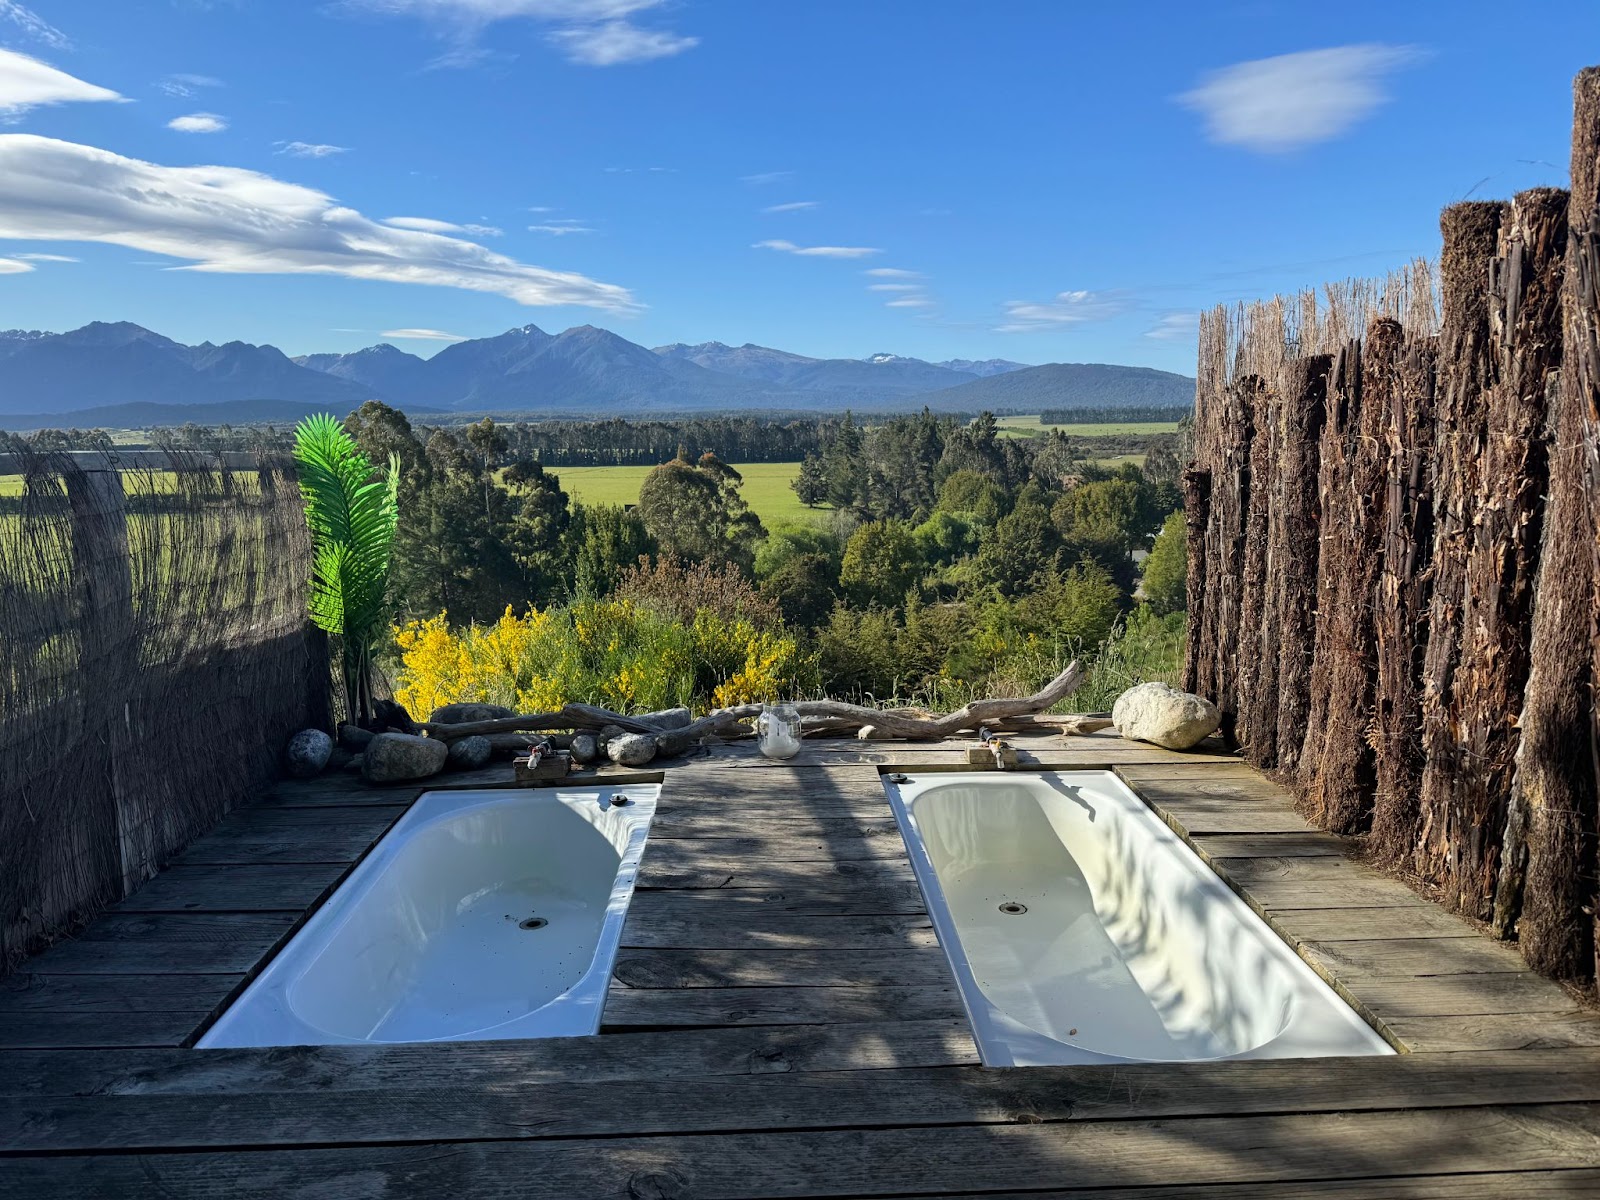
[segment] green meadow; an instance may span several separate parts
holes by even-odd
[[[828,507],[808,508],[800,503],[790,485],[798,473],[800,463],[771,463],[734,464],[744,479],[742,491],[744,499],[765,524],[810,522],[819,524],[826,523],[831,512]],[[632,504],[637,502],[642,481],[652,468],[648,466],[598,466],[594,467],[551,467],[550,472],[559,477],[563,489],[575,500],[588,504]]]
[[[996,419],[1002,436],[1021,437],[1043,436],[1053,429],[1058,429],[1069,435],[1082,438],[1103,437],[1142,436],[1175,433],[1179,426],[1174,422],[1114,422],[1106,423],[1042,425],[1038,415],[1016,415]]]

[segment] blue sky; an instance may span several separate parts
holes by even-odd
[[[1567,180],[1571,75],[1600,56],[1600,8],[1590,0],[1523,4],[1514,27],[1560,34],[1512,38],[1505,4],[1437,2],[1079,4],[1056,0],[137,0],[0,0],[0,327],[67,329],[92,320],[133,320],[183,341],[269,341],[290,353],[354,349],[383,339],[425,355],[446,343],[396,331],[479,337],[531,322],[549,330],[598,323],[639,342],[750,341],[820,356],[1004,357],[1026,362],[1103,360],[1191,371],[1193,313],[1206,305],[1389,268],[1436,247],[1440,206]]]

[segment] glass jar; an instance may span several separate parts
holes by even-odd
[[[791,704],[765,705],[757,721],[757,731],[759,748],[762,754],[772,759],[789,759],[795,757],[801,750],[802,721],[798,712]]]

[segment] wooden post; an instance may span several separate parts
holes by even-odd
[[[1496,364],[1489,344],[1489,276],[1507,206],[1498,202],[1472,202],[1453,205],[1442,213],[1441,293],[1442,305],[1437,397],[1438,433],[1434,449],[1435,509],[1434,573],[1421,697],[1424,761],[1420,794],[1418,843],[1414,856],[1415,870],[1431,881],[1441,881],[1450,874],[1451,807],[1457,796],[1456,783],[1464,769],[1453,713],[1454,674],[1461,661],[1462,612],[1465,600],[1466,572],[1486,436],[1487,392],[1496,380]]]
[[[1376,777],[1370,847],[1376,859],[1388,863],[1409,862],[1414,855],[1419,825],[1419,796],[1423,763],[1420,695],[1430,597],[1433,527],[1432,474],[1436,392],[1437,338],[1409,335],[1396,380],[1383,388],[1387,494],[1381,564],[1374,600],[1374,628],[1377,668],[1372,732]]]
[[[1206,574],[1205,541],[1210,509],[1211,472],[1196,461],[1185,470],[1182,481],[1185,501],[1186,565],[1186,642],[1184,684],[1186,690],[1196,692],[1200,686],[1201,647],[1206,631]]]
[[[1275,686],[1276,658],[1264,659],[1262,649],[1269,587],[1267,529],[1273,477],[1271,451],[1278,399],[1275,388],[1260,376],[1252,375],[1240,380],[1238,387],[1249,410],[1253,436],[1248,450],[1249,498],[1244,518],[1235,684],[1237,722],[1236,737],[1249,760],[1259,766],[1270,765],[1276,733],[1276,713],[1270,714],[1270,734],[1263,729],[1263,714],[1256,700],[1264,686]]]
[[[86,745],[100,745],[108,826],[115,831],[117,849],[115,874],[119,881],[119,897],[128,895],[148,874],[141,849],[140,814],[127,813],[121,781],[121,758],[129,743],[126,699],[138,665],[124,490],[118,470],[101,466],[84,470],[68,465],[63,474],[71,517],[80,646],[79,666]]]
[[[1277,767],[1282,772],[1296,771],[1309,713],[1309,678],[1314,646],[1319,519],[1317,488],[1320,438],[1326,417],[1327,385],[1331,361],[1328,355],[1310,355],[1292,362],[1287,369],[1282,435],[1268,548],[1274,564],[1275,584],[1271,602],[1276,605],[1278,626]]]
[[[1519,193],[1501,227],[1491,276],[1489,314],[1493,380],[1485,393],[1484,442],[1469,512],[1460,635],[1460,658],[1453,675],[1447,713],[1455,739],[1454,772],[1443,830],[1449,849],[1450,883],[1460,910],[1480,919],[1491,918],[1519,738],[1518,720],[1529,670],[1534,591],[1548,481],[1547,390],[1561,356],[1561,283],[1567,244],[1567,192],[1546,188]]]
[[[1330,448],[1338,456],[1337,489],[1324,500],[1324,537],[1318,579],[1329,584],[1327,605],[1319,601],[1318,644],[1313,676],[1313,698],[1322,697],[1321,720],[1314,709],[1303,754],[1302,776],[1307,782],[1307,803],[1322,827],[1341,834],[1359,833],[1369,823],[1375,779],[1374,754],[1369,736],[1376,669],[1374,601],[1385,517],[1383,430],[1388,394],[1395,388],[1404,338],[1399,322],[1381,318],[1371,324],[1364,343],[1349,342],[1336,365],[1330,393],[1338,396],[1345,436]]]

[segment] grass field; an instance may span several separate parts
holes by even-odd
[[[801,504],[789,485],[799,472],[799,463],[758,463],[735,465],[744,480],[742,495],[764,524],[785,523],[826,523],[832,510],[825,507],[810,509]],[[559,477],[562,487],[573,499],[592,504],[631,504],[637,502],[641,483],[651,466],[604,466],[600,467],[556,467],[549,470]]]
[[[1176,433],[1179,426],[1174,422],[1132,422],[1060,425],[1042,426],[1037,415],[1019,415],[998,418],[997,423],[1002,436],[1023,437],[1042,436],[1053,428],[1073,436],[1082,437],[1131,436]]]

